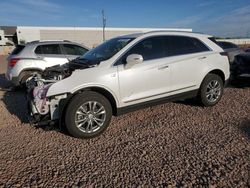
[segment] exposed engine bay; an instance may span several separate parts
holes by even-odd
[[[74,71],[78,69],[83,69],[90,68],[95,66],[99,63],[95,63],[91,62],[91,65],[89,62],[91,61],[87,60],[78,58],[78,59],[73,60],[68,63],[61,65],[56,65],[51,67],[47,67],[41,74],[36,74],[32,77],[26,81],[26,84],[27,88],[31,89],[37,86],[45,85],[48,84],[53,83],[66,78],[70,76],[72,73]]]
[[[35,117],[33,121],[34,123],[42,120],[41,119],[41,118],[49,115],[53,116],[49,113],[52,107],[51,103],[46,97],[46,95],[50,87],[54,83],[64,79],[70,76],[76,70],[89,68],[97,66],[97,64],[92,64],[94,63],[89,64],[87,60],[81,59],[76,59],[64,65],[57,65],[50,67],[46,68],[41,74],[36,74],[26,81],[27,92],[27,96],[29,103],[30,116]],[[54,103],[56,103],[56,100],[54,100]]]

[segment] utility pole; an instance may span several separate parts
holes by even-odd
[[[105,40],[105,31],[106,23],[106,19],[105,14],[103,9],[102,11],[102,17],[103,31],[103,43]]]

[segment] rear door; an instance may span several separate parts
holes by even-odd
[[[42,66],[47,67],[48,67],[56,65],[61,65],[66,63],[69,61],[65,55],[63,53],[61,48],[59,44],[41,44],[36,47],[35,52],[36,55],[39,60],[42,60],[46,63]]]
[[[211,51],[205,44],[198,39],[192,37],[180,36],[167,36],[164,41],[166,47],[166,51],[168,55],[172,73],[171,80],[172,90],[181,92],[185,90],[191,90],[196,88],[200,82],[200,76],[204,68],[206,67],[210,57]]]

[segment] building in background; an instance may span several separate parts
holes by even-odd
[[[4,30],[0,30],[0,46],[6,45],[5,35],[4,34]]]
[[[1,27],[0,30],[0,55],[6,55],[10,53],[14,48],[14,43],[11,39],[10,41],[7,34],[6,36],[5,30],[1,30]]]
[[[17,38],[17,27],[15,26],[0,26],[0,30],[3,30],[4,31],[4,35],[8,42],[9,41],[11,43],[17,44],[18,43]]]
[[[20,43],[24,42],[29,42],[35,40],[68,40],[74,42],[80,43],[90,48],[92,48],[103,42],[103,28],[99,27],[19,27],[18,25],[17,30],[17,34],[18,42]],[[187,31],[192,32],[192,29],[175,29],[161,28],[157,29],[153,28],[106,28],[105,31],[105,36],[106,40],[117,36],[129,34],[133,33],[153,31],[154,30],[170,30]]]
[[[32,27],[18,26],[14,27],[4,26],[0,26],[0,30],[1,29],[5,31],[5,35],[8,34],[7,37],[16,44],[25,43],[36,40],[67,40],[83,44],[87,47],[92,48],[103,42],[103,28],[99,27]],[[124,35],[132,33],[145,32],[156,30],[166,30],[183,31],[187,31],[192,32],[192,29],[182,29],[160,28],[105,28],[105,36],[106,40],[117,36]]]

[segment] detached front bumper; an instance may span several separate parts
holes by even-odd
[[[43,115],[39,113],[34,102],[33,94],[34,93],[30,91],[29,93],[28,91],[26,98],[27,98],[27,102],[28,114],[29,114],[28,118],[30,123],[33,124],[40,124],[40,123],[44,124],[46,124],[44,123],[49,124],[51,120],[50,119],[49,115]]]
[[[62,100],[67,98],[67,94],[64,94],[56,96],[50,97],[49,99],[44,97],[45,98],[43,98],[37,94],[39,90],[31,90],[27,95],[29,117],[29,119],[32,124],[44,125],[45,124],[51,124],[56,122],[60,120],[61,112],[61,107],[60,105]],[[46,93],[45,91],[46,94],[49,86],[43,88],[40,88],[40,90],[46,90]]]

